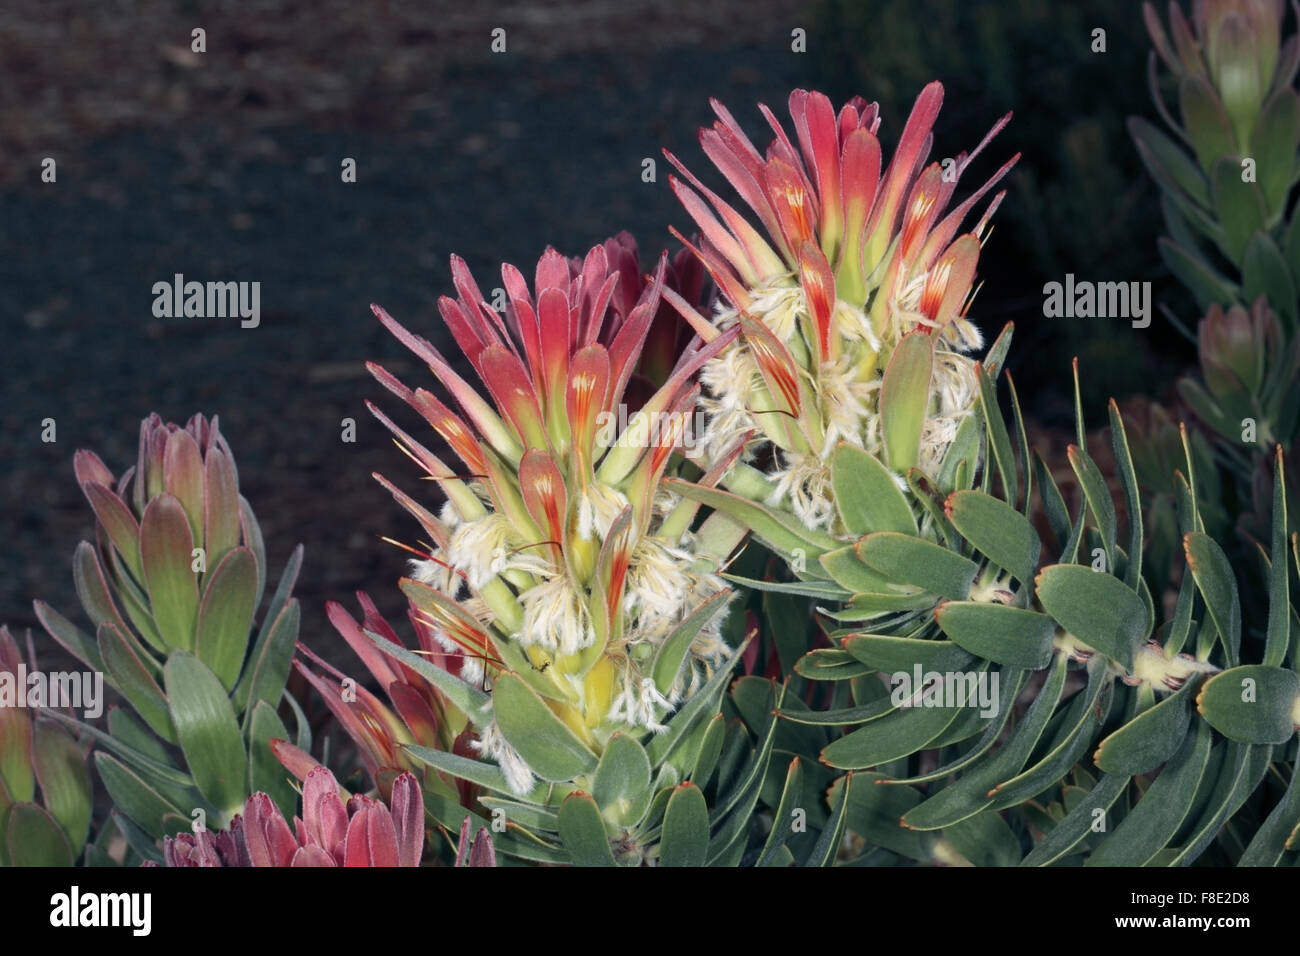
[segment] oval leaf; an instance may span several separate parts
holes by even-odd
[[[247,760],[237,721],[229,699],[219,680],[200,660],[186,652],[175,652],[164,667],[164,683],[178,740],[191,774],[201,793],[220,810],[229,815],[240,812],[247,795]]]
[[[894,581],[911,585],[953,600],[963,600],[968,598],[978,567],[973,561],[932,542],[894,532],[878,532],[861,538],[855,546],[859,558],[870,567]]]
[[[1085,643],[1116,661],[1127,670],[1132,670],[1134,654],[1149,633],[1150,625],[1147,608],[1139,594],[1111,575],[1082,565],[1058,564],[1043,569],[1036,579],[1036,593],[1044,609],[1067,631]]]
[[[152,614],[160,634],[169,647],[189,650],[193,648],[199,600],[196,578],[192,569],[194,541],[189,521],[181,503],[172,495],[162,494],[152,500],[146,508],[141,524],[141,548],[142,562]]]
[[[1213,727],[1231,740],[1255,744],[1279,744],[1288,741],[1295,732],[1300,692],[1300,677],[1292,670],[1264,665],[1249,665],[1230,669],[1214,676],[1205,683],[1197,699],[1197,709]]]
[[[493,689],[493,711],[502,735],[540,778],[552,782],[567,782],[580,774],[593,772],[597,765],[596,756],[517,674],[506,672],[498,678]]]
[[[702,791],[693,784],[689,782],[676,787],[669,799],[665,812],[660,845],[660,865],[665,866],[688,867],[701,867],[705,865],[709,844],[709,820],[708,807]]]
[[[936,610],[936,619],[940,627],[955,644],[976,655],[996,663],[1026,670],[1040,670],[1051,662],[1056,624],[1049,616],[1037,612],[1003,605],[971,602],[948,602]]]

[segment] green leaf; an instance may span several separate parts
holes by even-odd
[[[1094,763],[1106,773],[1133,776],[1150,772],[1173,756],[1186,736],[1191,716],[1191,693],[1196,684],[1189,680],[1180,690],[1141,713],[1101,741],[1094,756]]]
[[[817,649],[806,654],[796,663],[795,670],[797,674],[811,680],[826,681],[849,680],[872,672],[876,669],[861,663],[840,649]]]
[[[1056,624],[1051,618],[1038,612],[1002,605],[971,602],[949,602],[940,606],[936,613],[936,619],[943,632],[957,645],[976,656],[1004,665],[1031,671],[1045,668],[1051,661]]]
[[[1078,801],[1056,825],[1021,862],[1020,866],[1047,866],[1066,856],[1082,841],[1091,834],[1098,819],[1095,810],[1107,811],[1125,790],[1129,781],[1129,775],[1105,774],[1084,798]]]
[[[820,758],[823,763],[836,768],[850,770],[865,769],[913,754],[938,737],[973,703],[967,700],[950,707],[942,706],[930,699],[934,694],[941,703],[951,694],[954,701],[966,688],[952,689],[944,673],[923,673],[925,688],[913,686],[913,674],[905,673],[890,680],[894,690],[891,697],[897,709],[881,718],[870,722],[828,745],[821,753]],[[941,682],[931,690],[930,682],[936,675]],[[983,666],[976,674],[985,672]]]
[[[976,866],[985,867],[997,866],[1004,867],[1017,865],[1021,859],[1019,840],[1008,825],[998,813],[991,811],[984,811],[946,828],[943,832],[944,839],[948,840],[959,853]]]
[[[74,853],[67,836],[54,818],[44,808],[32,803],[16,803],[5,817],[7,859],[12,867],[72,867],[74,860]]]
[[[1116,566],[1117,519],[1113,500],[1104,478],[1086,451],[1078,446],[1070,445],[1067,452],[1068,459],[1079,481],[1089,508],[1092,512],[1105,549],[1108,569]]]
[[[802,761],[797,755],[790,761],[780,799],[772,819],[772,825],[757,864],[759,866],[765,866],[775,859],[778,852],[794,833],[794,825],[803,800],[804,776]]]
[[[843,588],[831,581],[773,581],[761,580],[730,573],[723,573],[719,575],[731,583],[739,584],[747,590],[803,597],[808,597],[831,601],[840,601],[846,596]]]
[[[678,624],[659,646],[652,665],[652,673],[655,684],[660,693],[667,694],[677,680],[687,653],[701,630],[726,608],[733,592],[729,588],[713,595],[698,606]]]
[[[436,749],[414,745],[403,745],[403,750],[417,760],[443,772],[496,792],[507,794],[512,792],[503,773],[496,764],[461,756]]]
[[[225,814],[239,813],[247,794],[247,760],[238,723],[224,688],[210,669],[190,653],[177,651],[169,658],[164,670],[164,681],[178,740],[191,773],[201,793]]]
[[[1041,498],[1043,503],[1043,510],[1051,530],[1057,541],[1058,546],[1063,546],[1069,538],[1072,524],[1064,498],[1041,455],[1035,450],[1033,454],[1034,471],[1037,475]]]
[[[121,556],[126,566],[139,582],[143,577],[139,547],[139,526],[134,515],[120,497],[103,485],[95,482],[82,483],[83,492],[89,501],[98,521],[108,538]]]
[[[1254,746],[1233,741],[1228,741],[1214,748],[1225,747],[1225,755],[1215,780],[1215,784],[1203,809],[1180,848],[1170,856],[1167,866],[1178,866],[1190,864],[1214,841],[1224,826],[1255,789],[1267,770],[1273,747],[1266,745]]]
[[[1289,582],[1287,544],[1288,523],[1286,485],[1282,447],[1278,446],[1275,459],[1272,510],[1271,558],[1268,577],[1269,611],[1266,640],[1263,663],[1272,666],[1281,666],[1290,642],[1290,627]]]
[[[933,368],[933,340],[923,330],[906,334],[898,343],[888,361],[882,380],[879,402],[881,429],[887,462],[892,470],[902,474],[917,463],[921,437],[930,395],[930,385]]]
[[[1163,235],[1156,242],[1162,259],[1173,274],[1195,298],[1199,307],[1204,310],[1214,303],[1227,307],[1236,301],[1239,295],[1239,289],[1237,285],[1207,264],[1198,256]]]
[[[247,499],[239,495],[241,528],[245,544],[251,549],[258,563],[258,588],[255,606],[260,605],[264,591],[267,572],[267,565],[264,540],[259,524]]]
[[[971,471],[980,458],[983,425],[977,416],[965,416],[958,425],[956,434],[945,453],[936,478],[939,487],[944,494],[969,486]]]
[[[506,672],[499,676],[493,688],[493,711],[502,735],[539,777],[550,782],[566,782],[581,774],[593,772],[597,765],[597,757],[516,673]]]
[[[1124,424],[1117,404],[1112,398],[1108,404],[1108,412],[1111,428],[1111,441],[1116,461],[1116,466],[1125,495],[1127,518],[1129,527],[1128,564],[1125,570],[1124,583],[1135,590],[1141,577],[1143,542],[1143,517],[1138,481]]]
[[[1209,754],[1211,734],[1208,724],[1198,722],[1196,734],[1189,735],[1136,805],[1099,845],[1085,862],[1085,866],[1143,866],[1168,844],[1191,809]]]
[[[427,680],[440,691],[478,727],[486,723],[484,709],[489,703],[489,696],[478,688],[463,681],[442,668],[436,666],[426,658],[390,641],[367,629],[365,635],[388,655],[401,661]]]
[[[1030,672],[1009,669],[998,672],[999,694],[994,716],[985,725],[979,739],[965,751],[942,765],[926,772],[889,782],[898,784],[920,784],[942,779],[973,765],[983,757],[1000,738],[1014,710],[1013,705],[1025,685]]]
[[[896,637],[885,635],[862,634],[850,636],[843,641],[843,647],[852,657],[873,669],[892,674],[901,671],[911,672],[914,666],[919,664],[924,671],[952,672],[965,668],[973,659],[971,654],[952,641]]]
[[[134,771],[109,753],[101,751],[93,754],[98,774],[115,807],[148,833],[154,839],[161,839],[165,833],[163,819],[168,813],[189,819],[189,809],[178,806],[166,797]]]
[[[296,597],[286,604],[271,624],[265,640],[258,643],[242,680],[245,722],[249,722],[258,702],[264,702],[273,707],[277,706],[286,684],[299,631],[300,617],[300,606]],[[237,689],[234,699],[238,701],[240,697]]]
[[[80,734],[88,735],[101,746],[118,755],[131,765],[171,785],[182,787],[193,787],[193,780],[189,775],[170,764],[157,760],[151,755],[130,745],[91,725],[71,718],[57,711],[49,711],[48,716],[61,722],[64,726],[76,728]]]
[[[948,516],[956,530],[992,562],[1022,582],[1031,581],[1042,548],[1038,534],[1026,517],[1006,503],[980,491],[967,490],[956,492],[948,498],[945,509]]]
[[[783,674],[792,674],[799,658],[811,642],[810,631],[816,632],[808,601],[796,596],[768,593],[763,595],[761,604],[764,629],[776,651]]]
[[[1287,742],[1294,734],[1300,694],[1300,677],[1294,670],[1264,665],[1247,665],[1229,669],[1215,675],[1205,683],[1197,699],[1197,709],[1213,727],[1231,740],[1250,744],[1279,744]]]
[[[74,657],[92,670],[100,671],[104,669],[95,640],[46,603],[38,600],[33,602],[35,615],[50,636]]]
[[[558,834],[559,828],[558,812],[541,807],[535,804],[494,796],[484,793],[479,796],[480,802],[490,810],[500,809],[505,815],[507,821],[535,831],[545,831]]]
[[[1229,560],[1218,543],[1203,532],[1191,532],[1184,537],[1184,548],[1187,562],[1199,591],[1224,643],[1229,665],[1235,665],[1238,661],[1241,638],[1241,613],[1236,578]]]
[[[860,539],[855,546],[859,558],[870,567],[897,582],[914,586],[941,596],[956,600],[966,600],[979,567],[973,561],[932,542],[894,532],[877,532]]]
[[[921,795],[914,787],[886,785],[892,783],[886,775],[867,771],[854,773],[854,785],[851,789],[846,806],[846,828],[859,835],[865,842],[884,847],[890,851],[916,861],[929,861],[936,836],[931,833],[907,829],[900,825],[900,819],[921,801]],[[839,777],[831,787],[830,799],[837,800],[837,791],[843,788],[845,777]]]
[[[130,850],[140,859],[144,861],[152,861],[160,866],[164,864],[163,856],[155,841],[136,824],[123,814],[117,811],[112,811],[111,816],[114,826],[121,832]]]
[[[79,853],[88,836],[93,807],[93,797],[90,774],[84,757],[76,741],[59,725],[47,719],[36,719],[33,730],[32,769],[40,785],[43,804],[68,836],[74,854]]]
[[[1114,685],[1107,661],[1095,658],[1088,665],[1088,683],[1084,690],[1074,696],[1059,722],[1047,748],[1032,766],[993,787],[989,794],[993,799],[992,810],[1002,810],[1037,796],[1065,776],[1089,747],[1096,731],[1107,718],[1113,697],[1111,692]]]
[[[792,516],[781,514],[750,500],[729,492],[708,488],[671,477],[665,481],[665,487],[691,500],[698,501],[726,514],[751,529],[755,536],[788,559],[798,550],[802,550],[806,559],[815,559],[841,545],[837,540],[821,532],[806,528]]]
[[[1268,209],[1275,213],[1283,210],[1287,196],[1294,181],[1294,168],[1297,151],[1300,146],[1300,97],[1293,88],[1283,87],[1276,90],[1264,104],[1252,133],[1250,142],[1251,156],[1256,162],[1256,176]]]
[[[991,757],[978,763],[954,784],[936,791],[903,817],[902,825],[919,830],[943,829],[980,812],[992,804],[993,800],[988,794],[991,788],[1019,773],[1038,743],[1060,699],[1067,673],[1067,657],[1058,655],[1037,697],[1001,748]]]
[[[577,866],[614,866],[615,862],[602,818],[595,801],[588,795],[580,792],[571,794],[562,803],[558,815],[559,831],[564,847],[569,853],[573,864]]]
[[[199,601],[196,579],[192,569],[194,542],[186,512],[180,501],[169,494],[161,494],[148,503],[141,522],[141,554],[152,614],[160,634],[169,647],[187,650],[193,649]]]
[[[914,535],[918,532],[916,522],[907,500],[890,471],[877,459],[863,449],[848,442],[841,442],[834,451],[830,464],[831,480],[836,502],[843,524],[850,534],[861,535],[876,531],[893,531]]]
[[[148,725],[159,735],[170,742],[176,742],[176,730],[172,720],[168,700],[136,652],[125,640],[114,625],[106,623],[99,628],[100,657],[110,681]]]
[[[682,705],[667,721],[668,729],[652,738],[645,747],[653,766],[658,766],[670,756],[697,722],[707,713],[709,718],[718,713],[720,698],[733,670],[742,657],[744,646],[743,642],[734,652],[726,664],[718,668],[708,682]]]
[[[1178,92],[1183,121],[1189,135],[1201,169],[1209,171],[1220,157],[1237,152],[1231,125],[1218,97],[1204,73],[1189,73],[1183,75]]]
[[[722,714],[717,714],[705,727],[705,731],[701,738],[699,750],[689,776],[692,782],[702,788],[706,788],[713,773],[717,766],[725,734],[727,721]]]
[[[74,553],[73,570],[75,589],[87,615],[97,627],[109,622],[125,632],[128,628],[117,608],[99,555],[90,543],[84,541],[79,544]]]
[[[272,752],[268,741],[274,739],[287,740],[291,736],[272,706],[259,699],[253,709],[249,734],[249,779],[251,792],[264,792],[269,795],[286,819],[291,819],[297,808],[298,796],[289,773]]]
[[[598,764],[592,786],[594,798],[603,816],[617,826],[632,826],[644,816],[652,797],[651,782],[652,767],[644,749],[633,737],[616,732],[608,742]]]
[[[979,388],[979,399],[982,416],[986,425],[990,451],[1007,501],[1013,505],[1018,498],[1018,481],[1011,442],[997,399],[996,389],[992,377],[983,365],[977,363],[976,372]]]
[[[839,850],[847,820],[847,813],[854,776],[851,772],[842,777],[843,782],[830,797],[832,810],[830,818],[822,831],[807,860],[805,865],[811,867],[828,867],[833,865]]]
[[[303,547],[300,543],[290,555],[260,626],[250,659],[250,666],[245,669],[233,698],[238,712],[248,714],[252,709],[249,702],[250,690],[255,682],[259,682],[260,694],[254,694],[254,699],[262,699],[275,706],[283,689],[293,651],[284,651],[282,643],[288,636],[277,629],[290,622],[284,618],[284,609],[289,604],[291,591],[296,581],[303,557]],[[285,672],[277,687],[274,677],[279,669],[263,670],[272,662],[282,662]],[[287,641],[291,649],[296,640],[297,630],[297,611],[293,619],[293,637]],[[268,645],[277,645],[269,650]]]
[[[1284,794],[1258,829],[1238,861],[1238,866],[1277,866],[1287,848],[1288,835],[1300,824],[1300,762],[1295,762],[1289,784]]]
[[[212,671],[228,691],[235,688],[247,649],[252,625],[257,581],[256,561],[249,549],[241,547],[229,551],[208,577],[199,607],[194,648],[196,654]]]
[[[1254,234],[1266,228],[1267,209],[1262,191],[1257,183],[1243,182],[1240,163],[1233,157],[1221,157],[1213,166],[1210,177],[1215,211],[1224,229],[1225,245],[1224,251],[1234,264],[1242,263],[1247,245]]]
[[[1139,154],[1150,173],[1164,192],[1179,195],[1182,202],[1193,201],[1204,207],[1210,204],[1209,190],[1203,174],[1182,148],[1151,123],[1139,117],[1129,117],[1128,129],[1137,146]]]
[[[1146,639],[1151,627],[1147,607],[1138,593],[1110,575],[1082,565],[1058,564],[1042,569],[1036,580],[1036,593],[1043,608],[1060,626],[1086,644],[1114,660],[1127,670],[1132,670],[1135,652]]]
[[[1271,237],[1266,232],[1256,232],[1250,239],[1245,250],[1242,265],[1242,295],[1247,303],[1253,303],[1261,295],[1266,297],[1270,305],[1284,320],[1286,328],[1295,329],[1297,321],[1297,293],[1295,281],[1281,251]]]
[[[704,795],[694,784],[687,782],[676,787],[669,798],[664,818],[660,841],[660,862],[661,866],[700,867],[705,865],[709,848],[709,811]]]
[[[854,546],[846,546],[821,556],[819,562],[828,575],[841,587],[853,594],[867,594],[891,597],[916,597],[915,589],[905,587],[876,572],[860,559]]]

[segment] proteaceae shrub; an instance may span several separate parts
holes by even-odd
[[[1300,557],[1295,521],[1297,216],[1287,214],[1300,136],[1300,100],[1292,89],[1300,45],[1280,42],[1281,5],[1273,0],[1204,0],[1189,23],[1175,5],[1171,41],[1147,8],[1156,50],[1176,77],[1190,157],[1146,123],[1132,130],[1166,197],[1166,261],[1208,310],[1200,328],[1202,378],[1179,388],[1216,440],[1148,404],[1130,426],[1111,402],[1109,475],[1092,458],[1074,366],[1077,441],[1055,469],[1033,448],[1011,377],[1007,415],[997,392],[1011,327],[987,349],[968,315],[980,251],[1003,193],[992,195],[968,232],[965,224],[1016,160],[953,206],[959,180],[1007,119],[970,153],[929,163],[942,87],[923,89],[888,164],[881,157],[876,106],[798,90],[789,98],[793,135],[763,106],[775,139],[760,153],[721,104],[700,145],[756,218],[752,222],[672,157],[675,190],[701,235],[646,275],[626,233],[572,261],[548,248],[530,280],[507,264],[490,304],[459,257],[439,313],[481,385],[471,385],[435,346],[374,306],[379,321],[435,374],[438,395],[370,364],[374,377],[429,423],[452,460],[370,406],[441,497],[429,504],[379,478],[425,533],[402,589],[416,640],[402,640],[364,593],[359,617],[332,602],[326,611],[378,693],[297,640],[296,551],[259,622],[267,566],[261,536],[215,421],[142,424],[139,464],[118,479],[90,452],[76,455],[75,473],[97,517],[96,541],[77,548],[74,576],[93,636],[38,601],[45,630],[126,699],[103,730],[63,714],[0,709],[0,862],[108,861],[101,839],[88,845],[87,743],[134,860],[177,866],[495,866],[498,851],[512,860],[575,865],[1294,864],[1300,853],[1300,642],[1290,593]],[[306,718],[285,687],[295,646],[298,670],[355,745],[374,790],[350,795],[312,754]],[[15,641],[0,628],[0,679],[23,666]],[[1257,428],[1258,455],[1233,449],[1237,418]],[[1236,501],[1219,471],[1224,459],[1238,480]]]
[[[214,826],[231,819],[251,793],[262,789],[290,808],[294,797],[287,775],[269,750],[268,740],[290,736],[278,714],[298,628],[299,608],[290,594],[301,562],[301,547],[291,555],[276,590],[258,621],[268,571],[263,539],[250,505],[240,494],[234,458],[216,423],[196,414],[183,428],[152,415],[141,424],[138,463],[117,478],[92,451],[79,451],[73,460],[77,479],[96,517],[96,542],[81,542],[74,557],[74,577],[82,607],[96,629],[93,638],[42,601],[35,610],[50,636],[87,667],[100,673],[131,707],[111,710],[106,731],[82,723],[81,728],[102,746],[93,759],[134,846],[152,856],[151,841],[190,826],[198,811]],[[299,719],[299,740],[309,743],[306,723]]]

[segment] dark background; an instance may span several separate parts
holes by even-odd
[[[1144,77],[1148,42],[1133,0],[1069,4],[1044,0],[778,3],[773,0],[471,4],[374,2],[135,3],[8,0],[0,14],[0,314],[4,368],[0,414],[0,623],[34,626],[30,601],[40,596],[80,622],[68,559],[94,526],[71,470],[73,451],[91,447],[118,473],[134,460],[139,420],[152,411],[179,423],[196,411],[218,415],[266,537],[273,575],[299,540],[308,547],[300,583],[304,640],[330,652],[340,644],[324,619],[323,603],[363,588],[394,613],[405,556],[379,537],[415,540],[419,528],[369,476],[379,470],[410,491],[426,490],[362,405],[370,397],[422,437],[430,431],[383,394],[361,363],[376,358],[413,384],[431,380],[368,313],[375,300],[414,330],[439,340],[436,297],[450,290],[447,255],[463,254],[485,290],[496,286],[500,261],[516,262],[527,275],[547,243],[573,256],[623,228],[638,236],[645,265],[689,222],[668,188],[662,159],[657,183],[641,182],[641,161],[668,146],[714,187],[721,184],[695,143],[696,128],[712,120],[708,97],[720,97],[762,146],[769,139],[754,104],[766,101],[784,121],[791,87],[818,87],[839,103],[856,92],[882,103],[882,142],[890,151],[917,91],[935,77],[948,87],[932,159],[973,147],[1000,114],[1017,116],[967,176],[970,190],[1014,151],[1024,152],[979,267],[984,286],[971,313],[991,336],[1009,319],[1018,323],[1011,365],[1028,412],[1045,435],[1068,424],[1070,356],[1080,355],[1091,424],[1103,424],[1105,397],[1162,393],[1191,354],[1162,317],[1142,332],[1122,320],[1042,319],[1042,285],[1070,273],[1096,281],[1153,281],[1157,298],[1194,320],[1156,259],[1159,204],[1123,128],[1128,114],[1153,115]],[[188,279],[261,282],[262,326],[244,331],[237,320],[154,319],[152,285],[180,272]],[[57,160],[57,184],[40,182],[41,159]],[[358,182],[340,182],[342,157],[357,160]],[[507,53],[490,52],[492,28],[507,29]],[[207,53],[190,53],[192,28],[206,29]],[[358,442],[340,441],[342,418],[356,418]],[[42,444],[40,421],[55,418],[58,442]],[[791,30],[807,30],[807,53],[791,52]],[[1093,28],[1107,30],[1107,53],[1091,52]]]

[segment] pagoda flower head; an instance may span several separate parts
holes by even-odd
[[[913,467],[934,475],[979,394],[972,352],[982,345],[978,329],[966,319],[980,247],[1003,193],[994,195],[971,231],[961,231],[972,210],[1015,163],[1015,156],[963,201],[949,208],[966,169],[1010,117],[1001,118],[974,151],[928,161],[943,90],[935,81],[919,95],[888,165],[882,162],[877,105],[855,98],[836,112],[826,95],[797,89],[790,96],[793,139],[768,108],[759,106],[775,136],[764,154],[757,149],[723,105],[712,103],[719,120],[700,132],[701,147],[758,220],[757,226],[667,153],[685,181],[672,177],[672,187],[700,229],[701,239],[693,248],[722,293],[715,315],[708,317],[667,293],[705,342],[714,344],[721,332],[739,328],[740,338],[705,366],[701,376],[709,422],[703,445],[711,462],[746,437],[774,446],[767,503],[792,511],[809,527],[837,532],[828,461],[840,442],[858,446],[880,459],[899,477]]]
[[[662,385],[635,410],[624,399],[660,304],[667,269],[664,257],[633,299],[627,295],[626,257],[612,259],[606,246],[596,246],[579,262],[547,249],[530,284],[518,268],[503,266],[504,315],[490,307],[461,258],[450,261],[457,298],[443,297],[438,304],[447,328],[483,385],[480,392],[461,377],[438,349],[374,306],[381,323],[430,367],[455,407],[422,388],[411,389],[372,363],[374,377],[423,416],[458,460],[449,465],[373,406],[372,410],[447,499],[436,514],[380,478],[425,530],[427,551],[403,585],[444,649],[464,658],[458,685],[494,686],[509,671],[590,751],[599,754],[613,733],[659,732],[666,717],[730,656],[717,621],[729,592],[716,572],[724,556],[706,554],[691,529],[698,506],[667,492],[663,479],[683,461],[679,449],[690,441],[698,390],[691,377],[733,341],[739,329],[688,346]],[[531,788],[534,772],[496,718],[495,694],[466,714],[479,731],[475,749],[498,762],[515,793]]]

